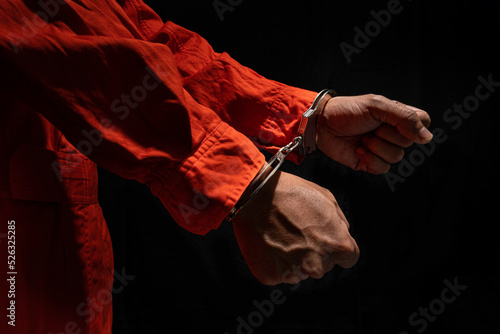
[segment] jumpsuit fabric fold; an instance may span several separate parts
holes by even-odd
[[[37,333],[110,333],[112,324],[111,292],[118,273],[114,273],[111,239],[97,199],[97,165],[125,178],[136,180],[147,185],[180,226],[193,233],[202,235],[218,227],[265,162],[260,149],[274,152],[294,138],[303,112],[309,107],[317,93],[267,79],[231,58],[228,54],[215,52],[207,41],[197,34],[171,22],[163,22],[157,14],[140,0],[88,0],[78,1],[48,0],[32,1],[9,0],[0,2],[0,96],[2,103],[0,112],[0,246],[5,249],[15,241],[15,299],[3,293],[1,308],[5,310],[15,301],[15,328],[2,320],[2,332]],[[2,292],[9,289],[7,270],[0,273]],[[292,154],[289,158],[299,164],[302,157]],[[15,226],[15,234],[9,233],[9,226]]]

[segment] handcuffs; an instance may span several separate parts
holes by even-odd
[[[309,109],[303,114],[299,124],[297,135],[290,143],[280,149],[264,166],[248,187],[248,189],[254,189],[250,195],[244,199],[240,199],[225,218],[224,222],[230,222],[261,189],[276,172],[286,159],[288,155],[296,149],[298,149],[301,155],[305,155],[313,153],[316,149],[316,124],[317,118],[324,108],[327,102],[336,95],[335,91],[330,89],[324,89],[317,95]]]

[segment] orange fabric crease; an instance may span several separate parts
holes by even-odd
[[[60,0],[32,1],[8,0],[0,2],[0,95],[2,103],[0,114],[0,199],[1,233],[6,233],[6,220],[16,221],[16,263],[18,267],[16,305],[16,330],[28,333],[64,332],[67,327],[81,329],[81,333],[110,333],[112,315],[111,302],[104,298],[113,280],[113,261],[110,237],[97,200],[97,165],[121,176],[147,184],[181,226],[194,233],[205,234],[219,225],[264,163],[264,158],[258,147],[274,152],[294,138],[302,114],[310,105],[316,93],[269,80],[235,61],[226,53],[218,53],[200,36],[171,22],[162,22],[158,15],[140,0],[107,1],[103,0],[64,1]],[[292,161],[300,162],[300,157],[291,154]]]

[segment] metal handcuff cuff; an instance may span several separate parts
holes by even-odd
[[[249,190],[259,184],[247,198],[241,203],[237,203],[225,218],[225,221],[229,223],[258,192],[276,172],[291,152],[298,148],[301,155],[305,155],[310,154],[316,150],[316,119],[318,115],[323,109],[328,101],[336,95],[335,90],[325,89],[318,94],[309,108],[302,116],[297,135],[290,143],[280,149],[265,165],[249,186]],[[266,174],[271,167],[271,171],[266,176]]]

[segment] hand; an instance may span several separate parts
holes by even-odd
[[[318,148],[332,159],[353,169],[379,174],[387,172],[391,163],[399,162],[404,157],[404,149],[414,143],[424,144],[430,142],[432,135],[427,128],[430,124],[430,117],[425,111],[378,95],[369,94],[360,96],[340,96],[330,99],[317,119],[316,142]]]
[[[243,255],[253,275],[262,283],[272,285],[284,282],[294,284],[307,277],[320,278],[336,265],[347,268],[352,266],[357,262],[359,255],[358,246],[349,233],[349,225],[334,196],[326,189],[292,174],[278,171],[232,221],[236,237]]]

